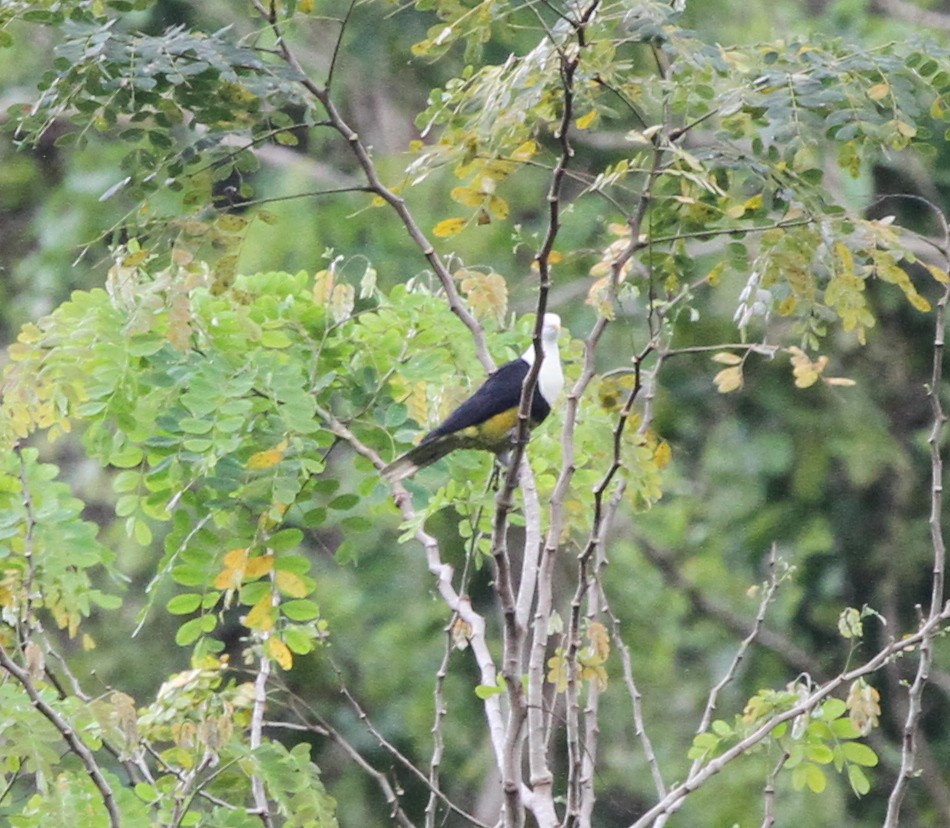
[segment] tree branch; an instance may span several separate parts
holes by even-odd
[[[839,688],[861,677],[875,672],[897,655],[911,651],[920,645],[924,639],[936,635],[950,618],[950,602],[936,616],[927,619],[917,632],[896,641],[892,641],[862,665],[841,674],[819,686],[806,698],[791,708],[769,719],[752,733],[709,762],[697,773],[673,788],[656,804],[631,824],[630,828],[646,828],[659,818],[678,809],[689,794],[701,787],[733,761],[767,738],[778,725],[808,713]]]
[[[931,622],[940,615],[940,608],[943,604],[946,550],[942,527],[943,509],[943,464],[941,452],[942,438],[947,417],[942,407],[941,398],[947,308],[950,297],[950,284],[946,284],[936,307],[932,368],[928,392],[932,413],[932,425],[928,439],[931,463],[931,490],[929,523],[933,555],[932,593],[927,620]],[[915,773],[918,733],[923,712],[922,697],[933,659],[933,639],[937,631],[922,638],[917,673],[908,693],[908,708],[902,736],[901,764],[897,779],[889,797],[884,828],[897,828],[902,804],[909,783]],[[950,230],[945,215],[931,202],[914,197],[928,205],[941,221],[944,232],[944,267],[950,266]]]

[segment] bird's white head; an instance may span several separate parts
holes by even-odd
[[[552,313],[546,313],[543,318],[542,337],[543,343],[546,345],[556,342],[559,336],[561,329],[561,320],[559,315]]]

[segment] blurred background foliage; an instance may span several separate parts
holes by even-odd
[[[620,520],[612,545],[608,587],[632,652],[650,734],[664,768],[686,767],[684,758],[708,690],[721,677],[755,613],[771,544],[794,570],[767,617],[768,636],[754,648],[718,705],[723,716],[736,712],[759,687],[781,687],[803,672],[820,681],[844,667],[849,651],[836,626],[841,607],[869,604],[888,624],[870,623],[862,651],[869,653],[895,629],[906,629],[929,597],[931,553],[926,521],[930,470],[926,444],[932,321],[887,290],[870,288],[879,321],[864,349],[842,336],[834,341],[835,371],[858,381],[854,388],[793,388],[785,361],[752,360],[741,393],[716,394],[708,354],[677,356],[666,365],[658,396],[656,429],[674,448],[661,503]],[[411,802],[424,803],[426,792],[375,741],[339,694],[341,677],[387,740],[422,767],[430,749],[433,676],[445,652],[446,608],[417,587],[430,579],[418,549],[398,544],[395,513],[379,504],[369,541],[346,563],[338,562],[339,531],[309,539],[322,614],[330,623],[329,647],[299,660],[285,680],[290,690],[330,721],[378,766],[398,774]],[[37,147],[19,146],[8,128],[0,144],[0,339],[10,343],[21,325],[54,309],[75,289],[101,285],[123,216],[134,205],[121,194],[102,199],[121,177],[122,146],[93,138],[85,147],[57,146],[55,126]],[[340,253],[357,251],[376,267],[382,288],[427,276],[404,229],[357,193],[308,197],[305,193],[353,186],[359,174],[339,141],[312,128],[295,145],[267,144],[259,152],[260,166],[246,175],[254,194],[223,205],[249,222],[227,249],[237,255],[236,272],[321,270]],[[334,93],[386,174],[399,178],[429,91],[461,72],[461,48],[440,61],[405,58],[427,32],[422,16],[401,14],[396,4],[360,4],[352,17],[337,65]],[[169,674],[188,665],[188,651],[175,645],[175,619],[156,612],[130,648],[128,644],[155,552],[130,542],[113,514],[114,496],[103,472],[66,439],[40,450],[59,465],[128,579],[123,625],[106,615],[90,628],[99,645],[75,663],[143,702]],[[910,6],[860,0],[752,3],[708,0],[688,5],[684,22],[710,44],[806,39],[815,31],[870,45],[921,33]],[[842,783],[820,797],[783,786],[782,825],[878,825],[897,764],[906,666],[899,660],[881,674],[883,725],[873,743],[882,760],[869,795],[858,800]],[[529,264],[546,217],[533,193],[507,193],[515,221],[483,227],[453,245],[465,266],[489,266],[507,277],[512,309],[530,312],[536,285]],[[487,751],[471,660],[456,651],[445,689],[453,729],[444,764],[449,792],[470,803],[492,794],[484,773]],[[924,774],[907,803],[907,825],[938,826],[950,819],[950,652],[938,641],[938,667],[926,696]],[[861,211],[892,192],[915,191],[950,209],[950,143],[937,131],[929,158],[894,152],[854,178],[832,182],[837,200]],[[600,777],[602,827],[622,825],[652,798],[649,773],[630,725],[611,735]],[[690,799],[676,825],[758,825],[763,756],[753,756]],[[258,26],[241,2],[158,0],[123,13],[118,26],[158,33],[174,25],[211,33],[228,26],[248,35]],[[34,98],[59,29],[14,24],[12,45],[0,50],[0,110]],[[388,824],[378,792],[333,743],[314,741],[314,756],[346,827]],[[595,317],[584,302],[587,274],[559,270],[551,303],[578,337]],[[726,299],[682,330],[680,345],[735,341],[734,301]],[[410,197],[419,225],[429,228],[454,211],[447,192],[458,182],[441,171]],[[308,68],[325,72],[338,27],[317,16],[300,27]],[[582,205],[571,216],[558,248],[581,249],[592,243],[593,228]],[[453,563],[461,566],[466,552],[454,517],[442,513],[433,522]],[[531,43],[534,35],[511,28],[490,44],[496,60]],[[629,703],[618,686],[603,698],[604,722],[629,722]],[[603,352],[632,353],[638,333],[620,320]],[[477,604],[491,600],[486,571],[474,572],[470,589]],[[346,491],[353,458],[341,451],[329,463]],[[901,218],[922,233],[934,232],[928,215],[910,212]],[[233,199],[234,181],[215,184],[220,199]],[[584,152],[609,158],[613,148],[584,145]],[[567,584],[574,570],[568,549],[561,578]],[[343,4],[326,3],[328,15],[342,14]],[[355,280],[365,261],[349,262]],[[738,296],[739,282],[718,295]],[[167,211],[181,210],[170,196]]]

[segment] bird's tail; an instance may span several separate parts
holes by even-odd
[[[435,462],[454,450],[459,445],[451,438],[451,434],[441,438],[420,444],[396,459],[382,470],[382,474],[391,482],[397,482],[405,479],[415,474],[418,470]]]

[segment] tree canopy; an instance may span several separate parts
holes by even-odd
[[[950,690],[943,525],[944,334],[950,286],[947,158],[950,80],[947,19],[894,0],[875,8],[776,6],[774,21],[721,4],[422,0],[407,4],[296,0],[191,4],[161,0],[8,0],[0,6],[0,63],[6,109],[0,164],[5,349],[0,400],[0,814],[13,825],[401,826],[944,825],[950,814],[945,714]],[[545,312],[561,315],[565,392],[550,418],[531,434],[527,412],[538,371],[529,371],[509,457],[459,450],[403,483],[380,473],[505,362],[539,341]]]

